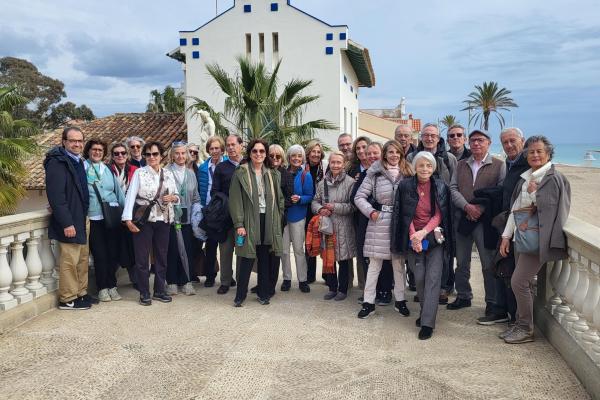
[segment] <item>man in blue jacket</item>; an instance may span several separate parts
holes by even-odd
[[[60,249],[59,266],[59,309],[68,310],[78,310],[89,309],[91,305],[90,298],[87,294],[88,280],[88,262],[89,252],[87,242],[87,235],[86,218],[89,206],[89,195],[86,175],[81,154],[84,142],[83,134],[78,127],[68,127],[63,130],[62,137],[62,146],[55,147],[48,152],[44,161],[46,190],[48,200],[52,213],[48,230],[49,238],[57,241]]]

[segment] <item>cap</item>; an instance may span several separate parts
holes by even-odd
[[[472,131],[471,132],[468,136],[469,140],[473,135],[478,134],[482,135],[484,136],[491,140],[492,139],[488,133],[484,130],[476,129]]]

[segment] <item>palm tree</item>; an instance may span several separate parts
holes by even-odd
[[[206,66],[209,73],[226,96],[223,114],[218,118],[227,120],[248,139],[263,138],[270,142],[279,144],[285,148],[296,143],[304,143],[313,138],[316,129],[328,130],[337,128],[332,122],[321,119],[303,122],[303,115],[306,108],[320,97],[316,95],[305,95],[301,93],[312,84],[312,80],[293,79],[286,83],[278,95],[278,80],[277,76],[282,61],[279,61],[272,72],[267,71],[266,67],[261,63],[255,64],[244,57],[237,57],[239,70],[233,78],[224,69],[217,64],[210,64]],[[198,99],[191,107],[199,106]]]
[[[446,115],[441,121],[440,119],[440,124],[444,127],[442,131],[447,130],[452,126],[458,124],[459,122],[455,116],[453,115]]]
[[[502,129],[505,122],[500,110],[509,111],[509,108],[518,107],[512,98],[507,96],[512,92],[505,88],[498,89],[498,82],[484,82],[482,86],[475,85],[475,90],[469,94],[467,100],[463,101],[467,106],[460,111],[473,111],[474,113],[470,119],[469,124],[474,119],[475,124],[481,120],[481,127],[487,131],[489,127],[489,118],[491,113],[494,113],[498,120]]]
[[[166,86],[162,93],[161,91],[155,89],[150,92],[151,101],[147,106],[147,112],[159,113],[168,112],[184,112],[185,106],[185,100],[183,92],[176,89],[170,86]]]
[[[14,212],[20,198],[26,194],[21,184],[26,175],[27,171],[23,164],[23,160],[37,152],[38,148],[32,136],[38,133],[36,126],[33,122],[25,120],[14,120],[11,113],[14,108],[28,103],[29,100],[20,95],[14,87],[0,87],[0,215],[5,215]]]

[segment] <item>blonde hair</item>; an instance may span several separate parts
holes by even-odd
[[[344,153],[338,150],[334,150],[332,151],[331,151],[328,157],[328,161],[330,161],[333,156],[340,156],[345,162],[345,157]]]
[[[319,140],[315,139],[313,139],[307,143],[305,153],[307,157],[314,148],[318,146],[320,148],[321,152],[321,161],[324,159],[325,155],[323,149],[323,147]]]
[[[388,164],[386,157],[388,152],[390,148],[394,148],[400,153],[400,158],[398,166],[401,174],[406,177],[414,175],[414,171],[410,163],[406,159],[403,152],[402,147],[398,141],[394,140],[390,140],[384,144],[382,154],[381,161],[383,165],[387,170]]]
[[[281,166],[286,167],[287,167],[287,161],[285,155],[284,149],[278,144],[273,144],[269,145],[267,157],[270,153],[272,149],[273,150],[281,156]]]

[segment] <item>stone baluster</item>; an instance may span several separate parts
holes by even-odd
[[[565,297],[564,301],[569,310],[564,316],[561,323],[566,330],[570,332],[572,324],[577,321],[578,317],[576,312],[574,308],[573,301],[578,283],[579,279],[579,272],[577,264],[577,261],[574,260],[572,255],[572,258],[569,262],[571,269],[567,286],[564,296]]]
[[[583,313],[591,328],[587,332],[583,333],[581,339],[584,348],[591,356],[593,346],[600,341],[600,336],[598,330],[600,326],[600,266],[596,265],[596,269],[593,264],[591,264],[589,272],[589,276],[590,280],[588,293],[584,303]],[[594,315],[598,309],[598,316]]]
[[[13,279],[12,274],[7,257],[8,247],[14,238],[11,236],[9,237],[4,237],[0,238],[0,310],[8,310],[17,306],[18,302],[13,295],[9,293],[10,288]]]
[[[554,311],[556,307],[560,305],[562,302],[558,288],[559,280],[561,275],[563,271],[563,260],[558,260],[553,263],[551,273],[549,279],[554,295],[549,298],[547,304],[547,308],[549,309],[550,313],[554,315]]]
[[[42,273],[43,265],[39,253],[38,246],[42,235],[44,231],[43,229],[38,229],[30,232],[30,239],[27,240],[27,250],[26,263],[28,271],[27,283],[25,286],[32,294],[36,298],[41,296],[47,293],[47,290],[40,281],[40,277]]]
[[[578,318],[573,324],[571,328],[571,334],[575,337],[576,341],[580,341],[582,334],[589,330],[589,326],[588,322],[585,318],[583,312],[584,302],[587,296],[589,285],[589,270],[590,262],[587,260],[582,258],[576,267],[578,267],[579,277],[578,284],[575,292],[573,301],[574,309]]]
[[[566,259],[568,260],[563,260],[561,273],[559,277],[558,287],[557,288],[560,294],[562,299],[562,303],[555,308],[554,313],[555,317],[559,323],[563,324],[564,317],[570,310],[570,309],[565,298],[565,294],[568,286],[571,279],[571,275],[574,269],[570,259]]]
[[[44,237],[41,239],[40,256],[42,263],[42,276],[40,280],[47,290],[49,292],[55,291],[57,287],[55,278],[53,278],[53,270],[55,266],[55,261],[54,256],[52,252],[51,245],[51,240],[45,234]]]
[[[57,288],[59,283],[60,275],[59,270],[60,252],[60,248],[56,242],[56,241],[52,242],[51,240],[51,251],[52,251],[54,255],[54,259],[56,260],[53,271],[52,276],[56,281]]]
[[[25,287],[26,280],[28,275],[27,267],[23,255],[23,243],[29,236],[29,232],[26,232],[15,235],[14,240],[11,246],[11,259],[10,266],[13,277],[13,289],[10,293],[18,299],[19,305],[33,300],[33,295]]]

